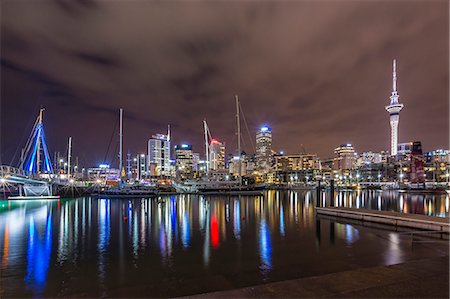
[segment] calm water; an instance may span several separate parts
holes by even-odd
[[[378,229],[318,219],[314,215],[315,192],[282,192],[268,191],[264,197],[230,197],[168,196],[157,199],[104,199],[84,198],[55,201],[0,201],[1,297],[48,297],[60,296],[91,297],[104,296],[127,297],[160,297],[185,295],[252,285],[273,281],[303,277],[370,266],[392,264],[416,258],[448,254],[447,244],[425,243],[411,244],[409,236],[389,229]],[[449,199],[447,195],[415,195],[390,192],[340,192],[335,199],[337,205],[399,211],[449,217]],[[328,203],[327,193],[320,199]]]

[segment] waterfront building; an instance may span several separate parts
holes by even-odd
[[[198,153],[192,153],[192,168],[194,172],[199,172],[200,170],[200,154]]]
[[[97,167],[89,168],[87,170],[87,176],[89,180],[94,181],[105,183],[113,182],[117,182],[119,178],[120,173],[118,169],[111,168],[109,164],[101,164]]]
[[[320,162],[316,154],[308,154],[286,155],[282,155],[278,154],[274,155],[275,163],[275,171],[292,171],[309,170],[320,169]]]
[[[131,179],[136,180],[138,179],[139,169],[138,157],[136,156],[132,159],[131,164]]]
[[[334,150],[336,157],[335,157],[333,165],[333,169],[338,170],[351,170],[356,168],[356,154],[354,148],[351,144],[342,144]]]
[[[225,144],[220,142],[216,139],[212,139],[209,146],[209,162],[210,164],[209,169],[213,171],[226,169],[225,168]]]
[[[193,177],[193,159],[192,146],[187,144],[175,145],[176,168],[176,177],[181,180],[192,179]]]
[[[158,169],[158,165],[156,163],[150,162],[148,164],[147,172],[148,176],[152,177],[159,176]]]
[[[147,156],[144,154],[140,154],[136,156],[137,162],[137,179],[140,180],[146,177],[148,173],[148,171]]]
[[[170,176],[170,130],[168,130],[168,135],[160,134],[153,135],[151,139],[149,139],[148,144],[148,167],[150,167],[150,164],[154,164],[155,168],[155,175],[164,176]]]
[[[383,162],[383,158],[381,153],[380,153],[369,151],[365,152],[364,152],[359,155],[356,161],[356,165],[357,167],[361,167],[365,165],[372,164],[378,164]]]
[[[248,155],[244,154],[245,162],[245,170],[246,170],[245,174],[249,176],[251,175],[255,175],[257,170],[256,161],[255,155]]]
[[[290,155],[278,154],[274,155],[275,165],[275,170],[273,178],[267,178],[274,182],[282,183],[286,183],[307,182],[315,177],[315,175],[319,173],[320,168],[320,161],[316,154],[304,154]]]
[[[228,170],[231,175],[237,177],[238,177],[240,173],[242,176],[246,175],[247,171],[247,163],[245,153],[241,154],[241,163],[239,163],[239,157],[240,156],[234,156],[230,157],[228,165]],[[241,171],[239,174],[239,164],[241,165]]]
[[[431,151],[424,154],[424,167],[426,179],[435,182],[444,182],[448,181],[450,174],[450,150],[436,149],[438,150]]]
[[[399,143],[397,147],[397,155],[400,156],[407,156],[411,154],[412,150],[413,142],[408,142],[406,143]]]
[[[260,173],[264,174],[269,172],[272,167],[272,129],[267,126],[262,126],[256,135],[256,163],[257,169]]]
[[[399,103],[399,96],[397,90],[397,84],[396,65],[396,61],[394,58],[393,63],[393,89],[390,98],[390,104],[384,108],[389,112],[390,117],[391,135],[391,156],[397,156],[398,135],[399,117],[399,113],[405,105]]]
[[[411,152],[410,167],[410,179],[411,183],[423,184],[425,183],[424,160],[424,159],[421,142],[416,140],[413,144]]]
[[[446,163],[450,163],[450,152],[449,150],[437,149],[436,150],[428,152],[427,151],[424,155],[426,162],[435,162]]]
[[[198,163],[198,171],[204,173],[206,172],[207,166],[206,167],[207,162],[204,160],[199,160]]]

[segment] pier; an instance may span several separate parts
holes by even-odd
[[[385,211],[362,209],[357,209],[341,207],[316,207],[316,213],[320,215],[324,215],[350,219],[365,222],[371,222],[403,227],[446,232],[450,232],[450,225],[449,218],[438,217],[432,216]]]

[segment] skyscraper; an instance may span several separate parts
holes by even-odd
[[[176,145],[175,147],[176,165],[176,177],[182,180],[188,179],[191,179],[193,174],[193,159],[192,146],[187,144],[183,144],[181,145]]]
[[[210,144],[209,147],[209,154],[210,170],[218,170],[225,169],[225,145],[217,140],[216,139],[212,139]]]
[[[151,139],[149,139],[148,144],[148,167],[149,169],[151,164],[154,164],[156,168],[156,175],[170,176],[170,131],[169,129],[167,135],[159,134],[153,135]]]
[[[267,126],[262,126],[256,135],[256,158],[257,170],[262,173],[266,173],[270,170],[272,162],[272,132],[271,128]]]
[[[384,108],[389,112],[390,117],[391,135],[391,156],[397,156],[398,133],[399,117],[399,113],[405,105],[399,103],[399,96],[397,92],[397,84],[396,65],[396,61],[394,58],[393,63],[393,90],[390,97],[390,104]]]

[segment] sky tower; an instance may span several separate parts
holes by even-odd
[[[393,89],[390,98],[390,104],[384,108],[390,113],[391,136],[391,155],[396,157],[397,153],[398,135],[399,113],[405,105],[399,103],[399,96],[397,92],[397,84],[396,65],[396,61],[394,58],[393,63]]]

